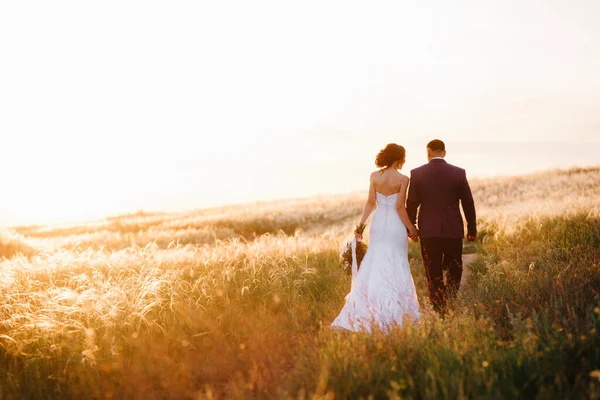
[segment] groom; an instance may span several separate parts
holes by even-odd
[[[419,209],[418,218],[418,225],[422,256],[427,278],[430,300],[435,310],[444,314],[448,300],[454,299],[459,288],[463,269],[462,264],[462,240],[464,236],[463,219],[459,209],[459,202],[461,203],[467,224],[467,241],[476,241],[476,214],[472,194],[466,177],[465,170],[447,163],[444,159],[446,155],[445,144],[440,140],[432,140],[427,146],[428,163],[411,171],[411,177],[407,203],[408,216],[413,224],[417,224],[417,209]],[[447,270],[446,283],[444,283],[443,270]]]

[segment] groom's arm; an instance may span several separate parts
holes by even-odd
[[[461,179],[462,181],[460,198],[463,210],[467,224],[467,231],[468,235],[473,237],[477,235],[476,218],[476,213],[473,199],[471,190],[468,182],[466,177],[466,173],[463,169]]]
[[[417,210],[421,203],[418,193],[416,185],[416,179],[415,175],[411,170],[411,176],[410,183],[407,200],[407,204],[406,208],[407,210],[408,216],[412,224],[416,226]]]

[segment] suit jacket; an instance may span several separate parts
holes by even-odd
[[[473,198],[466,176],[465,170],[447,163],[444,159],[433,159],[429,163],[411,171],[411,179],[407,202],[407,211],[412,224],[418,224],[421,238],[464,238],[464,232],[463,220],[459,207],[460,201],[467,223],[468,233],[473,235],[477,233],[476,224],[476,213]]]

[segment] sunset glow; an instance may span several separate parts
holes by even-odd
[[[0,5],[0,53],[0,131],[3,147],[0,165],[4,187],[0,208],[0,224],[27,223],[100,218],[111,214],[145,210],[183,210],[218,204],[364,190],[376,152],[388,142],[404,144],[408,155],[405,173],[425,161],[425,143],[436,136],[447,142],[448,160],[466,168],[470,178],[512,174],[577,165],[598,165],[600,158],[594,149],[600,143],[600,98],[599,3],[590,0],[577,9],[566,2],[474,3],[467,7],[439,1],[429,6],[406,2],[299,2],[189,2],[169,3],[104,1],[100,3],[62,1],[29,3],[11,2]]]

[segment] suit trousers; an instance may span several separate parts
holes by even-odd
[[[462,238],[421,238],[421,251],[428,284],[429,296],[431,303],[436,311],[442,313],[445,311],[448,301],[453,300],[459,289],[461,279],[463,270],[462,259]],[[446,271],[446,282],[444,282],[444,271]]]

